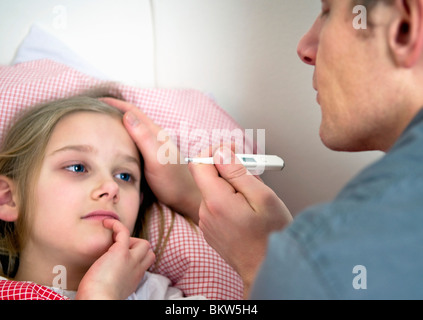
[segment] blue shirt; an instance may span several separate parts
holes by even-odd
[[[253,286],[251,295],[251,299],[423,299],[423,109],[413,120],[390,151],[381,159],[361,172],[358,176],[348,183],[333,202],[310,208],[298,215],[290,226],[282,231],[272,234],[269,239],[268,252]]]

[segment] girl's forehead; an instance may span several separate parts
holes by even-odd
[[[68,144],[89,144],[101,149],[104,148],[117,147],[129,150],[132,154],[139,154],[135,144],[123,125],[121,118],[116,115],[91,112],[75,112],[64,117],[57,123],[48,142],[47,149],[56,148],[61,145]]]
[[[82,130],[99,129],[105,126],[109,126],[110,130],[120,129],[124,129],[122,119],[113,114],[108,114],[96,112],[84,111],[79,111],[68,114],[62,117],[57,123],[53,131],[53,132],[61,130],[63,131],[70,130],[78,129]],[[79,132],[75,131],[74,133],[76,134]]]

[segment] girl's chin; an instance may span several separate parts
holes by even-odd
[[[106,253],[113,243],[112,234],[110,230],[105,230],[107,233],[99,235],[99,234],[89,236],[79,243],[80,244],[79,248],[81,255],[94,260],[93,262]]]

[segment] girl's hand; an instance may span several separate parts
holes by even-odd
[[[124,125],[141,152],[144,159],[145,165],[144,172],[147,182],[159,201],[170,207],[179,213],[183,214],[191,218],[194,222],[198,223],[198,212],[201,201],[201,194],[192,177],[188,169],[186,164],[162,164],[157,160],[160,147],[165,143],[157,140],[158,135],[163,129],[155,123],[137,107],[124,101],[111,98],[101,98],[102,101],[119,109],[125,113],[123,120]],[[170,155],[175,155],[176,159],[180,159],[180,152],[176,145],[167,141],[166,146],[169,152],[169,158],[175,158]]]
[[[89,269],[81,281],[78,288],[76,299],[117,299],[115,300],[125,299],[136,290],[145,273],[155,260],[155,256],[148,242],[142,239],[130,237],[129,231],[122,223],[117,220],[111,219],[105,219],[103,223],[105,227],[113,231],[113,240],[114,242],[107,252],[102,255]]]

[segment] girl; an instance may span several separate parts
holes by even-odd
[[[0,253],[7,256],[7,263],[3,260],[3,275],[18,281],[32,281],[42,285],[52,286],[55,275],[53,271],[58,266],[63,266],[66,273],[66,290],[61,293],[71,298],[84,299],[170,299],[184,297],[178,289],[170,287],[168,278],[145,271],[153,264],[155,257],[148,242],[136,237],[141,233],[146,210],[154,201],[154,197],[143,176],[143,160],[136,146],[122,124],[122,112],[92,97],[76,97],[56,101],[31,109],[12,126],[5,138],[0,153]]]

